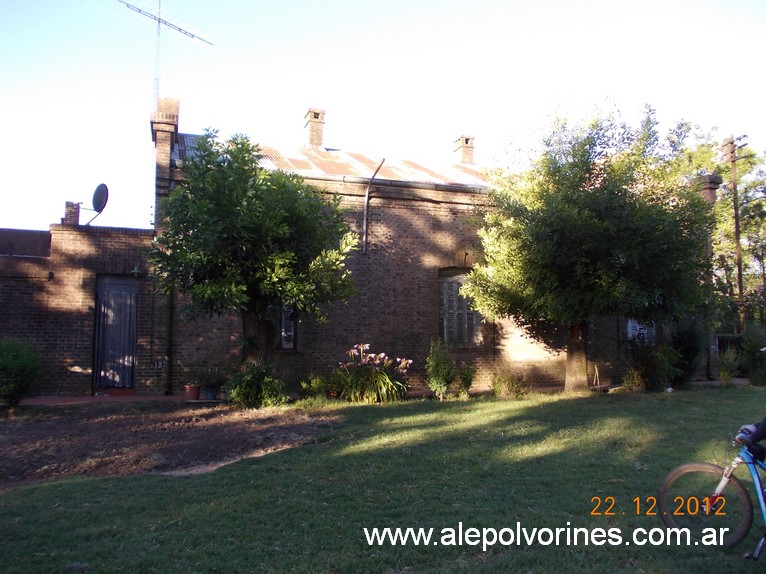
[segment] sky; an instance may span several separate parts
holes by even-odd
[[[324,145],[379,158],[409,159],[437,165],[455,160],[453,142],[463,134],[475,137],[475,162],[486,167],[522,166],[558,117],[578,122],[611,112],[636,125],[645,104],[654,107],[663,128],[684,119],[719,140],[745,134],[750,147],[762,155],[766,149],[766,116],[764,112],[766,4],[763,0],[441,0],[133,0],[129,3],[213,44],[192,38],[163,25],[158,33],[156,21],[115,0],[0,0],[0,121],[5,133],[0,142],[0,228],[44,229],[63,218],[65,201],[82,202],[82,208],[91,208],[93,192],[101,182],[109,187],[109,203],[92,225],[151,228],[154,197],[154,150],[149,122],[158,83],[160,97],[180,99],[180,131],[192,134],[215,128],[223,138],[243,133],[256,143],[297,148],[308,142],[304,116],[309,107],[325,109]],[[83,225],[97,214],[82,209]]]

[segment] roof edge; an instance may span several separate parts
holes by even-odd
[[[490,186],[483,187],[465,184],[447,184],[428,182],[422,182],[395,180],[344,175],[305,175],[299,174],[304,180],[311,181],[326,181],[340,183],[368,184],[373,183],[379,186],[438,191],[452,191],[468,193],[486,193],[490,188]]]

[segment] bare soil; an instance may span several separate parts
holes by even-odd
[[[306,413],[298,409],[237,410],[227,406],[195,406],[165,402],[107,403],[20,408],[10,417],[4,418],[0,410],[0,491],[32,482],[71,476],[123,476],[146,473],[191,474],[210,471],[237,460],[315,442],[320,433],[338,423],[340,418]]]

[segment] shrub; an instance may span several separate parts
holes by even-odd
[[[636,368],[630,367],[625,373],[622,378],[622,388],[627,391],[639,392],[644,391],[646,386],[641,374]]]
[[[329,386],[323,377],[311,373],[306,380],[300,382],[301,396],[304,398],[313,398],[326,396],[329,390]]]
[[[430,351],[426,361],[427,377],[427,384],[430,389],[438,400],[443,400],[451,383],[457,374],[457,370],[455,360],[449,352],[446,345],[442,339],[438,338],[431,341]]]
[[[740,356],[744,369],[752,385],[766,385],[766,353],[760,350],[766,346],[766,329],[751,324],[742,335],[741,340],[741,352]]]
[[[470,389],[473,383],[476,372],[476,368],[470,364],[464,363],[461,367],[459,373],[459,394],[461,398],[468,398]]]
[[[730,383],[732,378],[736,375],[739,367],[740,361],[739,353],[733,346],[729,346],[725,350],[719,357],[718,362],[719,379],[722,385],[726,386]]]
[[[375,354],[369,352],[370,344],[358,344],[348,351],[349,361],[342,362],[333,371],[330,383],[330,389],[338,391],[338,398],[352,402],[375,403],[391,402],[404,398],[407,390],[406,374],[413,361],[405,358],[398,358],[394,361],[384,353]]]
[[[0,401],[12,408],[18,405],[21,399],[39,374],[40,364],[38,353],[29,345],[14,338],[2,338],[0,342]]]
[[[628,342],[628,349],[631,362],[631,368],[636,371],[637,376],[643,381],[644,388],[648,391],[665,390],[680,376],[682,371],[677,365],[681,363],[681,354],[671,346],[666,344],[655,345],[648,343],[642,336]]]
[[[511,397],[517,400],[524,398],[528,391],[527,387],[523,380],[523,376],[497,374],[492,378],[492,391],[494,396],[500,398],[507,398]]]
[[[281,380],[270,376],[270,366],[257,366],[248,364],[242,367],[240,371],[233,376],[230,381],[230,401],[236,406],[243,408],[257,408],[283,405],[290,399],[283,391],[284,385]]]
[[[267,376],[263,379],[261,398],[262,396],[261,407],[271,407],[285,405],[289,400],[289,396],[284,393],[284,384],[282,380],[274,377]]]
[[[679,386],[692,380],[697,370],[700,359],[705,351],[706,344],[704,327],[695,319],[682,320],[676,327],[672,339],[672,346],[679,354],[679,359],[675,365],[678,370],[677,375],[672,378],[672,386]]]

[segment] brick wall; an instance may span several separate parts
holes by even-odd
[[[32,390],[33,394],[91,394],[92,381],[96,280],[99,274],[130,275],[131,270],[142,267],[141,249],[149,245],[154,231],[87,227],[67,224],[50,226],[50,255],[46,257],[5,257],[0,260],[0,333],[27,341],[39,351],[42,362],[42,376]],[[142,332],[139,341],[139,371],[137,380],[142,389],[156,391],[157,382],[144,367],[148,363],[149,339],[147,335],[153,302],[153,290],[149,281],[140,281],[138,314]]]
[[[320,324],[307,320],[300,322],[298,334],[298,350],[277,354],[275,362],[280,376],[293,383],[310,372],[327,374],[333,366],[346,358],[345,352],[357,343],[369,343],[372,351],[415,360],[411,373],[414,393],[425,392],[425,363],[431,340],[439,336],[439,269],[453,267],[468,268],[478,260],[480,249],[474,225],[476,208],[486,204],[486,195],[470,188],[425,186],[420,187],[389,185],[372,185],[369,211],[367,251],[355,251],[348,264],[356,283],[357,293],[345,304],[336,304],[328,309],[330,323]],[[493,334],[482,348],[453,351],[457,361],[473,364],[477,369],[475,389],[489,389],[493,375],[500,373],[521,375],[534,385],[563,384],[565,364],[564,357],[527,337],[511,321],[500,321],[488,330]],[[365,185],[314,180],[328,192],[341,194],[352,229],[362,234]]]

